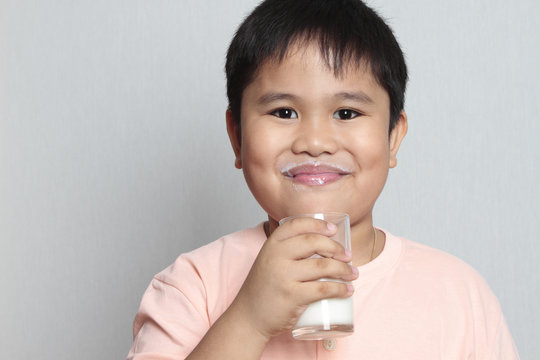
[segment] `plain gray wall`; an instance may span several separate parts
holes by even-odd
[[[0,345],[3,359],[122,359],[131,345],[131,323],[143,292],[153,275],[172,262],[177,255],[213,240],[220,235],[264,221],[264,215],[250,195],[240,172],[235,169],[223,121],[226,104],[223,68],[225,50],[236,27],[257,1],[145,0],[0,0],[0,269],[1,273],[0,320]],[[411,126],[394,169],[376,208],[375,223],[393,232],[447,251],[471,263],[485,277],[499,298],[523,359],[540,359],[540,267],[538,259],[539,210],[540,102],[540,4],[539,0],[493,1],[374,0],[369,2],[390,22],[406,54],[411,74],[406,106]]]

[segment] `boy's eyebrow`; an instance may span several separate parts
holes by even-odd
[[[287,93],[279,93],[271,92],[262,95],[256,102],[260,105],[265,105],[271,103],[275,101],[286,100],[294,101],[299,99],[299,97],[295,95]],[[334,95],[333,97],[342,100],[349,100],[362,103],[368,104],[372,104],[375,102],[368,95],[363,92],[360,91],[356,92],[341,92]]]
[[[271,103],[275,101],[284,100],[297,100],[298,96],[286,93],[279,93],[272,92],[262,95],[256,102],[260,105],[265,105]]]
[[[363,92],[359,91],[357,92],[342,92],[338,93],[333,97],[338,98],[344,100],[350,100],[363,103],[369,104],[373,104],[374,102],[368,95]]]

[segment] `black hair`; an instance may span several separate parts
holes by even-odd
[[[367,64],[376,80],[388,93],[390,100],[390,131],[392,130],[404,105],[405,92],[407,79],[407,70],[403,54],[390,28],[376,12],[359,0],[266,0],[259,4],[239,27],[228,49],[225,68],[227,79],[227,94],[229,101],[229,107],[236,123],[240,124],[242,94],[244,90],[254,78],[261,65],[270,58],[282,61],[292,43],[317,42],[327,66],[338,76],[344,72],[344,66]]]

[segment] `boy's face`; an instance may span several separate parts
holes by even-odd
[[[255,78],[243,92],[241,115],[241,133],[239,138],[231,113],[227,113],[228,132],[236,155],[236,166],[243,169],[247,184],[258,202],[268,214],[272,229],[282,217],[304,213],[325,212],[342,212],[350,215],[352,226],[365,222],[371,223],[371,211],[385,183],[390,168],[395,166],[397,150],[407,128],[406,116],[403,112],[389,138],[389,98],[387,92],[374,80],[368,67],[349,67],[340,78],[336,78],[332,70],[326,66],[315,46],[304,48],[293,47],[281,63],[269,61],[261,66]]]

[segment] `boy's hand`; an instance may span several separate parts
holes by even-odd
[[[329,281],[316,281],[321,278],[331,278],[351,281],[357,278],[357,269],[347,264],[351,259],[351,255],[345,253],[345,249],[338,243],[329,238],[337,232],[335,226],[325,221],[309,218],[297,218],[283,224],[276,229],[264,244],[236,298],[229,309],[247,326],[251,327],[267,340],[283,331],[291,329],[309,304],[325,298],[342,298],[350,296],[354,288],[348,284]],[[309,258],[315,254],[322,256],[322,258]]]

